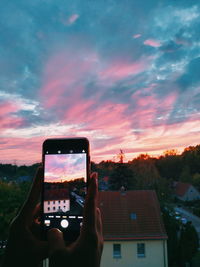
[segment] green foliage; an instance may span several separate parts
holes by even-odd
[[[200,252],[197,252],[194,257],[193,256],[191,263],[192,261],[192,267],[199,267],[200,265]]]
[[[191,146],[185,149],[181,156],[182,161],[183,165],[183,166],[188,165],[190,168],[191,174],[194,174],[199,172],[200,170],[200,145],[196,145],[198,146]]]
[[[190,183],[192,182],[192,178],[190,170],[190,167],[187,165],[185,165],[182,170],[181,174],[180,175],[180,181],[186,183]]]
[[[154,159],[149,157],[148,155],[144,155],[142,154],[137,158],[133,160],[130,164],[130,166],[133,171],[134,175],[136,179],[136,183],[137,189],[153,189],[155,185],[158,181],[160,177],[160,175],[155,165],[155,163]]]
[[[187,224],[182,226],[180,236],[179,249],[178,247],[179,262],[180,266],[185,266],[183,265],[187,262],[190,262],[194,255],[197,253],[198,249],[198,235],[195,229],[191,223],[187,223]]]
[[[0,215],[0,240],[4,240],[7,239],[9,225],[17,213],[17,212],[22,205],[26,197],[28,191],[30,187],[30,183],[24,183],[18,184],[9,182],[9,183],[4,182],[0,182],[0,204],[1,208]]]
[[[178,259],[178,246],[179,242],[178,237],[179,225],[177,221],[174,216],[171,216],[173,212],[173,209],[163,209],[162,211],[162,215],[164,223],[168,238],[167,244],[168,248],[168,260],[169,266],[173,266],[177,263]]]
[[[111,175],[109,181],[111,191],[112,190],[121,190],[119,189],[123,186],[126,190],[128,189],[130,190],[135,188],[135,178],[133,172],[128,166],[127,164],[118,163],[116,168],[113,171]]]
[[[200,189],[200,173],[195,173],[192,178],[192,183],[199,191]]]
[[[180,155],[172,154],[165,154],[165,156],[162,156],[157,159],[156,158],[155,164],[159,172],[161,177],[168,179],[179,180],[180,175],[182,168],[182,164],[181,157]]]

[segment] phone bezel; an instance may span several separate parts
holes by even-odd
[[[77,137],[75,138],[50,138],[46,139],[43,143],[42,150],[42,154],[43,174],[42,190],[41,199],[41,221],[42,237],[45,241],[47,239],[46,234],[47,229],[44,223],[44,204],[43,206],[44,200],[44,181],[45,161],[45,154],[46,150],[53,151],[63,150],[64,149],[69,151],[70,150],[80,150],[84,149],[86,152],[86,181],[86,185],[88,189],[88,185],[90,176],[90,154],[89,141],[87,138],[83,137]],[[65,240],[73,242],[78,236],[80,232],[80,228],[78,231],[71,236],[67,237],[67,233],[63,235],[65,239]],[[65,232],[63,229],[63,233]]]

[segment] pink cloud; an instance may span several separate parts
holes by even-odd
[[[156,40],[150,39],[148,39],[144,41],[144,44],[148,46],[156,47],[160,47],[161,45],[161,43]]]
[[[78,154],[80,155],[74,154],[64,155],[60,154],[62,155],[46,155],[45,166],[46,181],[59,181],[72,180],[78,178],[86,178],[86,158],[84,154]]]
[[[20,109],[19,105],[16,104],[9,101],[5,101],[5,102],[0,103],[0,116],[1,116],[11,113],[16,112]]]
[[[0,104],[0,121],[1,119],[0,128],[2,130],[4,130],[8,128],[16,128],[22,125],[24,120],[21,118],[15,115],[14,113],[20,110],[20,106],[15,103],[9,102],[11,101],[6,101],[1,103]]]
[[[75,23],[79,17],[79,15],[77,14],[73,14],[66,20],[68,21],[63,21],[64,25],[71,25]]]
[[[135,75],[139,73],[144,71],[147,67],[147,62],[142,61],[134,62],[128,62],[116,60],[117,61],[111,62],[111,64],[100,72],[100,79],[105,80],[111,80],[114,82],[128,77],[131,75]]]
[[[141,34],[137,34],[133,35],[133,38],[136,39],[141,37]]]

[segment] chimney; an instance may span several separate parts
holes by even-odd
[[[126,195],[125,188],[124,186],[121,186],[120,191],[121,195]]]

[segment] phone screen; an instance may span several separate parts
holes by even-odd
[[[83,216],[83,210],[84,206],[87,187],[87,155],[85,150],[79,151],[70,150],[67,154],[66,151],[50,151],[46,150],[44,153],[44,176],[43,199],[43,205],[44,225],[47,231],[50,228],[58,228],[62,231],[68,236],[70,234],[73,236],[75,232],[79,231],[82,224]]]

